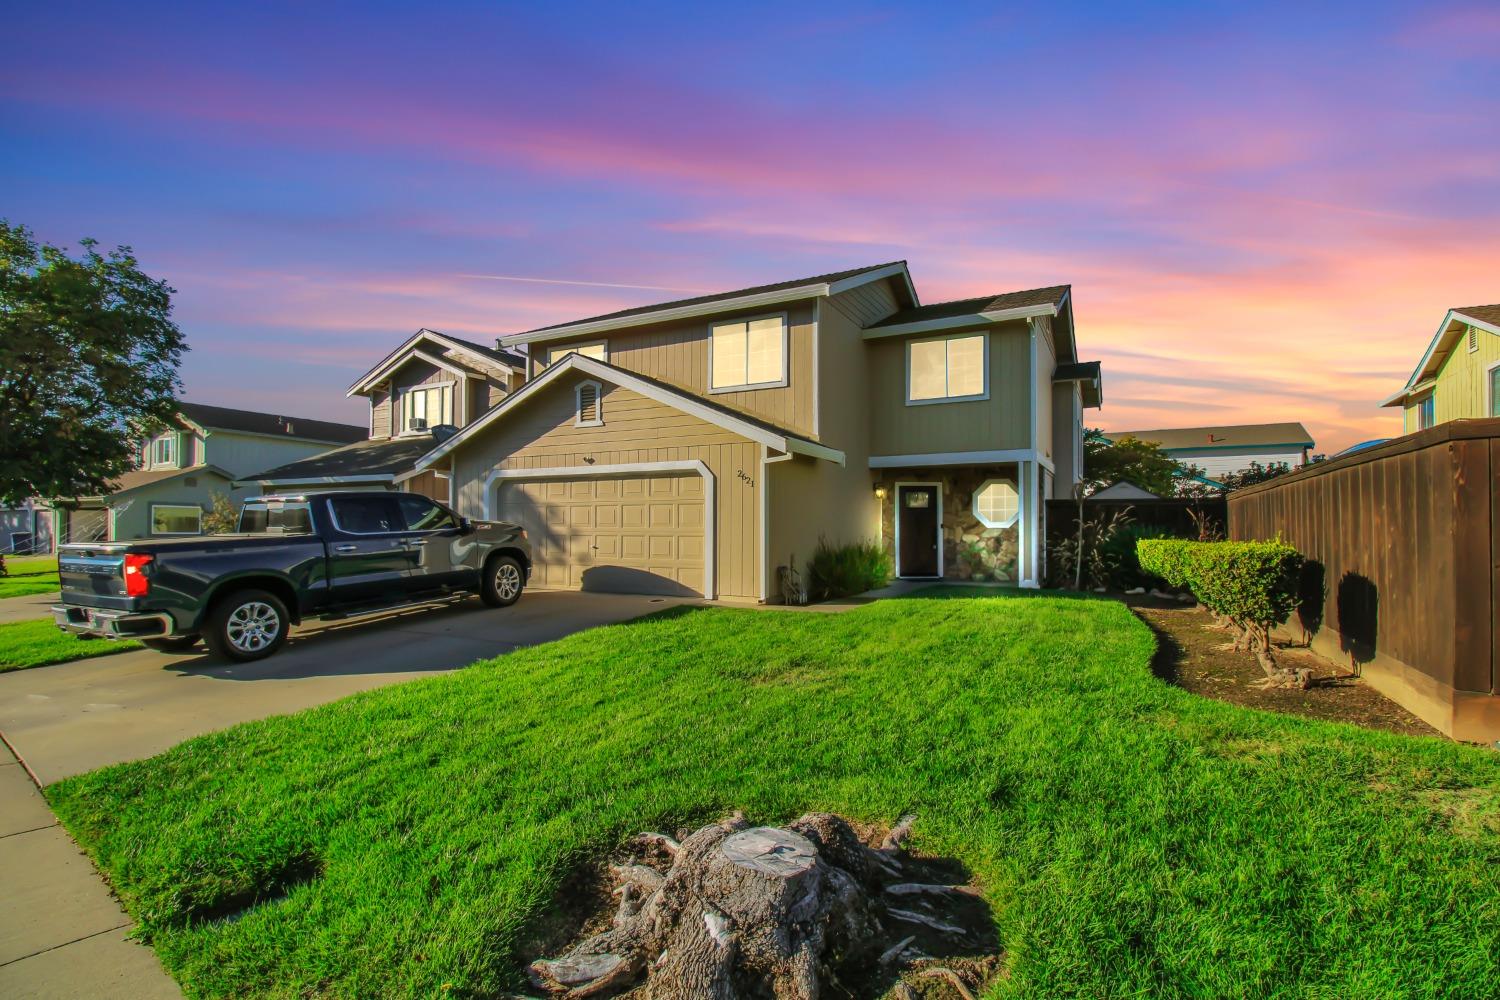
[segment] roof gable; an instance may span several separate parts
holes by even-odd
[[[797,434],[690,392],[598,360],[570,353],[454,436],[432,449],[415,464],[418,469],[430,467],[496,422],[507,417],[570,372],[577,372],[629,389],[778,450],[808,455],[844,464],[844,453]]]
[[[1426,388],[1426,384],[1435,377],[1449,357],[1455,344],[1460,340],[1466,327],[1473,326],[1500,336],[1500,304],[1452,308],[1448,310],[1418,364],[1401,390],[1384,400],[1382,406],[1402,405],[1413,392]]]
[[[518,354],[424,328],[419,330],[391,352],[352,384],[346,392],[347,396],[361,395],[411,359],[420,356],[425,349],[428,353],[435,352],[446,359],[446,364],[462,366],[478,375],[485,374],[482,368],[476,366],[475,362],[488,367],[501,367],[516,373],[524,372],[525,358]]]

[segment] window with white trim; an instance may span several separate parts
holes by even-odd
[[[548,352],[542,360],[542,367],[547,367],[561,360],[569,353],[576,353],[581,356],[605,362],[609,361],[607,342],[603,341],[575,344],[554,348]]]
[[[717,323],[712,325],[710,332],[710,391],[721,391],[782,386],[787,385],[787,316],[780,315]]]
[[[908,404],[987,398],[987,335],[981,333],[908,341],[907,346],[907,400]]]
[[[1004,528],[1014,524],[1019,517],[1020,495],[1014,482],[1004,478],[987,480],[973,495],[973,513],[981,523],[990,528]]]
[[[1489,410],[1490,416],[1500,416],[1500,364],[1496,364],[1488,370],[1489,386]]]
[[[176,468],[177,442],[178,436],[175,432],[158,436],[152,441],[150,447],[150,467],[155,468]]]
[[[201,533],[201,520],[203,512],[200,507],[192,505],[151,504],[150,509],[151,535],[195,535]]]
[[[1425,429],[1435,426],[1435,399],[1434,395],[1428,395],[1416,404],[1418,429]]]
[[[603,424],[602,415],[601,386],[599,382],[590,380],[579,383],[575,390],[576,411],[575,426],[599,426]]]
[[[428,386],[416,386],[401,390],[401,433],[406,434],[422,433],[440,425],[453,423],[453,382]]]

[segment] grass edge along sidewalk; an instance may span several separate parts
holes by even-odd
[[[113,654],[141,648],[141,643],[131,640],[83,639],[59,630],[50,617],[0,624],[0,673]]]
[[[1479,996],[1500,984],[1500,757],[1479,748],[1267,713],[1199,698],[1152,676],[1153,635],[1121,604],[1107,600],[952,590],[883,601],[835,616],[716,608],[680,609],[533,647],[459,671],[193,739],[160,756],[65,780],[47,791],[60,817],[105,871],[167,967],[194,996],[490,997],[522,986],[521,969],[573,872],[640,830],[690,826],[742,807],[755,822],[778,822],[819,808],[882,824],[915,812],[918,849],[963,860],[986,892],[1008,966],[992,996]]]

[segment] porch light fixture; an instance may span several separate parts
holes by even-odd
[[[877,499],[883,500],[886,495],[886,489],[884,485],[877,483],[874,487],[874,494]]]

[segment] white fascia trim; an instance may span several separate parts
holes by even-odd
[[[427,469],[417,470],[416,469],[391,477],[391,481],[398,485],[418,477],[428,471],[438,476],[448,476],[452,470]]]
[[[1384,407],[1405,404],[1413,397],[1433,389],[1437,383],[1436,378],[1429,378],[1401,390],[1384,400],[1380,405]]]
[[[374,483],[395,481],[395,474],[370,474],[365,475],[309,477],[290,479],[256,479],[236,480],[236,482],[253,482],[262,487],[312,485],[346,483]]]
[[[499,339],[502,347],[512,347],[523,344],[539,343],[637,326],[729,312],[827,295],[830,287],[826,282],[777,291],[661,310],[612,319],[578,323],[552,329],[512,335]]]
[[[1017,319],[1028,319],[1044,316],[1050,317],[1058,315],[1057,305],[1045,304],[919,321],[867,329],[862,332],[862,338],[867,340],[990,324]]]
[[[900,276],[914,306],[921,304],[910,276],[909,270],[905,263],[899,262],[828,284],[828,295],[835,295],[845,291],[891,277]]]
[[[985,464],[1038,461],[1038,457],[1034,448],[1004,450],[869,456],[869,468],[888,468]]]
[[[494,469],[483,477],[482,507],[485,520],[493,520],[495,486],[496,481],[568,478],[596,478],[615,475],[656,472],[693,472],[703,478],[705,511],[704,530],[705,558],[705,580],[704,597],[710,600],[717,599],[716,502],[716,476],[701,460],[675,460],[671,461],[543,468]]]
[[[1453,321],[1456,314],[1451,308],[1445,315],[1443,320],[1431,340],[1418,365],[1408,380],[1405,389],[1408,393],[1416,390],[1416,383],[1421,380],[1428,364],[1435,353]],[[1465,322],[1469,322],[1466,316]]]
[[[377,368],[346,392],[346,397],[361,394],[371,389],[397,368],[414,359],[421,360],[447,371],[460,378],[466,374],[463,369],[456,366],[451,362],[419,349],[408,349],[407,345],[403,345],[398,354],[385,364]]]
[[[414,468],[424,469],[445,456],[535,393],[568,372],[577,371],[628,389],[779,451],[791,451],[844,464],[844,453],[821,445],[779,435],[699,403],[690,398],[591,359],[575,354],[567,354],[565,358],[513,393],[488,413],[418,460]]]
[[[1465,324],[1485,330],[1493,334],[1500,335],[1500,325],[1498,325],[1474,318],[1464,313],[1454,310],[1452,315],[1462,320]]]

